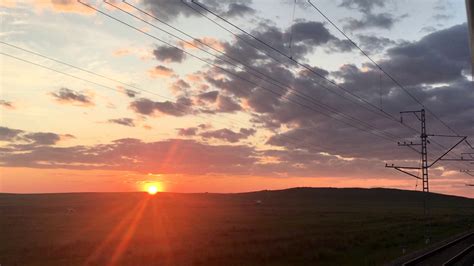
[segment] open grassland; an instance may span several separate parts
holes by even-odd
[[[403,248],[410,252],[423,247],[424,225],[422,211],[423,193],[406,191],[381,189],[318,189],[303,188],[278,191],[266,191],[237,194],[184,194],[162,193],[152,196],[142,193],[89,193],[26,195],[0,194],[0,265],[6,265],[276,265],[379,265],[402,255]],[[432,219],[430,230],[435,242],[450,236],[470,229],[474,220],[474,200],[463,198],[432,194],[430,200]]]

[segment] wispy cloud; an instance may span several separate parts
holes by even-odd
[[[130,127],[135,127],[135,124],[133,119],[129,118],[119,118],[115,119],[109,119],[108,122],[111,123],[117,124]]]
[[[16,109],[15,105],[10,101],[2,100],[0,100],[0,106],[7,109]]]

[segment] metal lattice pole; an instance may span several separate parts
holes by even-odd
[[[405,146],[410,148],[421,154],[421,166],[417,167],[413,166],[396,166],[392,164],[390,165],[386,164],[386,167],[391,168],[416,178],[422,181],[423,193],[423,214],[425,222],[425,231],[424,235],[426,244],[431,243],[431,235],[430,230],[431,224],[429,200],[430,193],[429,192],[429,168],[431,167],[439,161],[446,160],[446,161],[451,160],[459,161],[457,160],[469,161],[463,158],[459,159],[445,159],[443,158],[462,142],[466,140],[467,136],[451,135],[444,135],[428,134],[426,126],[426,114],[424,109],[414,111],[405,111],[401,112],[401,123],[403,123],[403,114],[412,114],[421,122],[420,143],[406,142],[398,142],[398,146]],[[458,138],[460,140],[431,163],[428,162],[428,151],[427,146],[429,143],[428,137],[443,137]],[[416,170],[421,170],[421,176],[417,175],[412,172]],[[420,146],[420,150],[414,148],[414,146]]]
[[[421,145],[422,167],[422,176],[423,188],[423,192],[429,192],[429,182],[428,165],[428,161],[427,142],[427,138],[428,138],[426,130],[426,121],[425,110],[423,109],[422,108],[420,117],[421,123]]]

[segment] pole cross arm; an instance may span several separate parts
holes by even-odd
[[[456,138],[460,137],[462,138],[463,136],[456,135],[452,135],[438,134],[427,134],[427,136],[436,137],[447,137]],[[464,139],[463,140],[464,142]]]
[[[396,170],[411,176],[421,180],[422,178],[416,175],[402,169],[418,170],[422,168],[418,167],[400,166],[390,165],[386,164],[387,169],[388,168],[392,168],[396,169]]]
[[[415,111],[404,111],[400,112],[400,116],[401,114],[400,119],[403,124],[403,114],[412,113],[415,117],[416,115],[417,119],[421,121],[421,119],[418,115],[418,113],[421,113],[425,110],[419,110]]]
[[[421,143],[405,142],[398,142],[398,146],[418,146],[422,145]]]

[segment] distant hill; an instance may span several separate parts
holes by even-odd
[[[410,201],[423,199],[425,196],[424,192],[418,191],[382,188],[324,188],[302,187],[298,187],[281,190],[269,190],[241,193],[237,194],[252,194],[256,195],[264,193],[271,194],[275,196],[294,197],[299,197],[303,198],[312,197],[329,197],[334,199],[343,198],[353,198],[369,200],[379,199]],[[453,201],[466,200],[468,202],[474,198],[470,198],[436,193],[429,193],[430,199],[437,200],[455,200]]]

